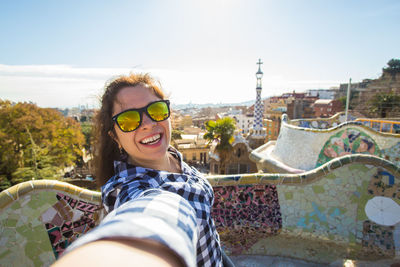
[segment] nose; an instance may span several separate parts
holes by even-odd
[[[141,128],[146,129],[150,129],[156,125],[158,123],[150,119],[146,113],[143,113],[143,116],[142,121],[143,119],[141,126]]]

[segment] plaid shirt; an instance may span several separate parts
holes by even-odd
[[[222,266],[221,250],[219,236],[217,232],[210,212],[214,200],[214,196],[212,187],[206,179],[194,168],[189,167],[186,163],[182,161],[180,153],[171,147],[168,152],[178,159],[181,164],[182,173],[173,173],[146,168],[134,166],[122,161],[114,161],[115,174],[102,188],[102,198],[105,209],[109,212],[132,200],[138,200],[145,196],[147,191],[156,189],[171,192],[179,195],[188,202],[195,212],[197,224],[197,233],[198,237],[197,246],[197,266]],[[154,229],[161,237],[163,234],[163,229]],[[170,216],[183,216],[179,213],[177,214],[170,214]]]
[[[117,238],[129,239],[132,238],[150,239],[155,240],[167,246],[180,256],[187,266],[196,266],[196,256],[195,251],[198,238],[196,229],[198,225],[196,220],[195,211],[191,206],[188,201],[176,194],[158,189],[149,189],[142,196],[134,201],[129,201],[123,204],[108,214],[97,227],[93,229],[72,243],[64,253],[68,253],[73,250],[86,244],[97,240]],[[111,254],[103,256],[114,257]]]

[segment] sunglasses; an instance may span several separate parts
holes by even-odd
[[[160,100],[149,103],[147,106],[137,109],[129,109],[121,112],[112,117],[112,120],[117,124],[121,131],[126,132],[130,132],[135,130],[139,128],[143,120],[143,112],[145,112],[148,117],[152,120],[156,122],[160,122],[165,120],[170,117],[170,109],[169,104],[170,104],[169,100]]]

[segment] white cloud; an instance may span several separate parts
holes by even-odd
[[[89,106],[97,106],[97,96],[101,94],[105,82],[113,76],[121,74],[127,74],[131,70],[124,68],[81,68],[64,65],[22,65],[16,66],[0,65],[0,98],[7,99],[17,102],[22,101],[31,101],[43,107],[70,107],[85,104],[89,104]]]
[[[0,64],[0,75],[21,76],[29,76],[36,77],[40,76],[51,77],[67,77],[84,78],[91,79],[106,78],[112,75],[117,75],[123,73],[127,73],[132,69],[124,68],[89,68],[75,67],[67,65],[4,65]]]
[[[256,70],[252,69],[237,69],[232,71],[224,70],[198,70],[194,71],[161,69],[100,68],[87,68],[64,65],[19,65],[15,66],[5,65],[0,65],[0,98],[15,101],[31,101],[43,107],[71,107],[84,104],[91,106],[97,106],[97,97],[101,95],[105,82],[115,76],[132,72],[149,72],[160,81],[164,89],[170,94],[172,102],[178,104],[191,103],[225,103],[240,102],[255,99],[255,90],[256,80],[254,74]],[[280,94],[286,92],[295,90],[299,92],[312,88],[326,88],[339,85],[340,81],[316,80],[292,81],[280,76],[272,76],[264,75],[263,82],[263,97]]]

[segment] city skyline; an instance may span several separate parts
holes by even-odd
[[[310,89],[326,89],[347,82],[350,77],[355,82],[368,78],[379,78],[382,69],[391,58],[400,58],[398,47],[400,38],[397,32],[400,27],[400,2],[396,1],[260,1],[222,1],[162,1],[152,0],[147,2],[133,1],[118,1],[111,3],[104,1],[86,1],[82,3],[75,1],[36,1],[5,1],[1,3],[0,31],[7,41],[0,43],[0,64],[0,98],[15,101],[31,101],[43,107],[74,107],[80,104],[95,106],[106,81],[114,76],[131,72],[149,72],[159,80],[174,104],[199,103],[236,103],[255,99],[257,61],[260,57],[263,62],[263,98],[293,91],[301,92]]]

